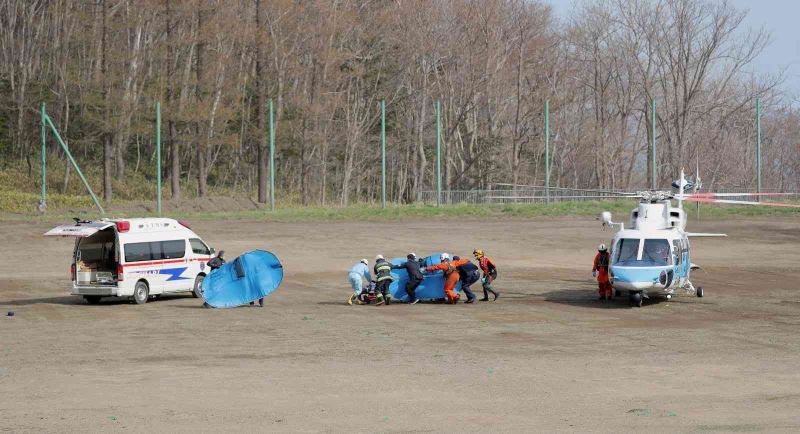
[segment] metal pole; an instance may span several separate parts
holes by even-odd
[[[158,215],[160,216],[162,211],[162,190],[161,167],[161,119],[160,102],[156,102],[155,111],[156,109],[156,168],[157,188],[156,207]]]
[[[546,200],[549,204],[550,200],[550,168],[549,145],[549,98],[545,100],[545,192]]]
[[[44,102],[41,105],[41,199],[40,206],[43,210],[46,206],[46,124],[46,106]]]
[[[756,130],[757,134],[756,145],[756,166],[757,188],[757,192],[760,193],[762,192],[762,179],[761,174],[762,170],[761,149],[761,111],[760,98],[756,97],[756,115],[757,121]]]
[[[382,208],[386,208],[386,147],[385,124],[385,99],[381,101],[381,177],[382,181],[381,200],[381,204]]]
[[[652,133],[651,142],[651,190],[656,190],[657,186],[656,161],[656,104],[655,100],[652,100],[651,117],[651,135]]]
[[[275,139],[274,128],[273,103],[271,97],[268,102],[269,106],[269,138],[270,154],[269,153],[270,160],[270,203],[271,211],[275,211],[275,177],[274,154],[275,150],[274,145],[274,137]]]
[[[441,195],[442,191],[441,178],[441,136],[440,113],[440,102],[437,98],[436,103],[436,165],[437,187],[437,206],[441,206]]]
[[[94,203],[103,215],[105,212],[82,172],[70,152],[67,146],[62,139],[55,126],[49,116],[45,116],[46,121],[50,127],[60,145],[75,169],[80,178],[90,195]]]

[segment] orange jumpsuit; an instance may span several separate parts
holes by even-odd
[[[431,272],[436,270],[440,270],[444,271],[445,282],[444,289],[448,303],[452,304],[461,297],[453,291],[453,290],[459,281],[459,274],[456,269],[457,267],[469,262],[469,259],[462,259],[454,261],[446,261],[436,265],[424,268],[426,272]]]
[[[609,280],[608,267],[610,259],[610,254],[607,252],[598,252],[594,260],[592,272],[597,272],[598,289],[600,297],[606,297],[611,298],[612,294],[612,286]]]

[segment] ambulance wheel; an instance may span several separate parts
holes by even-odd
[[[88,296],[84,296],[84,298],[88,304],[92,305],[96,305],[100,303],[101,297],[102,296],[94,296],[86,295]]]
[[[203,275],[198,275],[195,280],[192,294],[194,298],[201,298],[203,293],[202,287],[201,286],[205,276]]]
[[[133,298],[136,304],[143,304],[147,303],[149,296],[149,288],[146,282],[140,281],[136,283],[134,290]]]
[[[632,292],[630,295],[630,302],[631,306],[637,307],[641,307],[643,302],[643,300],[641,292]]]
[[[621,297],[622,295],[622,291],[618,290],[615,290],[614,292],[614,296],[617,297]]]
[[[697,287],[696,290],[696,296],[700,298],[702,298],[704,294],[703,292],[703,288],[701,287]]]

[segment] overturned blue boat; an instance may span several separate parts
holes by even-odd
[[[224,308],[235,307],[255,301],[270,294],[280,286],[284,273],[281,263],[273,253],[262,250],[254,250],[241,255],[232,261],[226,263],[206,276],[202,283],[203,297],[207,304],[216,308]]]
[[[445,298],[444,287],[445,281],[443,271],[437,271],[428,273],[424,273],[424,278],[421,284],[417,288],[415,292],[417,298],[421,300],[436,300]],[[408,274],[405,269],[391,270],[392,276],[394,280],[390,286],[389,290],[393,299],[405,302],[409,302],[409,297],[405,290],[406,284],[408,281]],[[419,259],[422,268],[440,264],[441,262],[440,257],[441,253],[434,253],[436,254]],[[394,265],[399,265],[404,263],[408,260],[404,258],[396,258],[389,261]],[[460,293],[461,287],[461,282],[459,282],[454,289],[455,293]]]

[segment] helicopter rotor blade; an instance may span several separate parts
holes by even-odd
[[[734,204],[743,205],[766,206],[780,207],[795,208],[800,208],[800,204],[779,203],[765,202],[748,201],[744,201],[725,199],[717,199],[702,197],[691,197],[684,199],[688,202],[715,203]]]
[[[733,197],[756,196],[787,196],[796,195],[796,193],[724,193],[702,192],[695,192],[697,193],[684,194],[683,198],[700,197],[712,198],[715,197]]]

